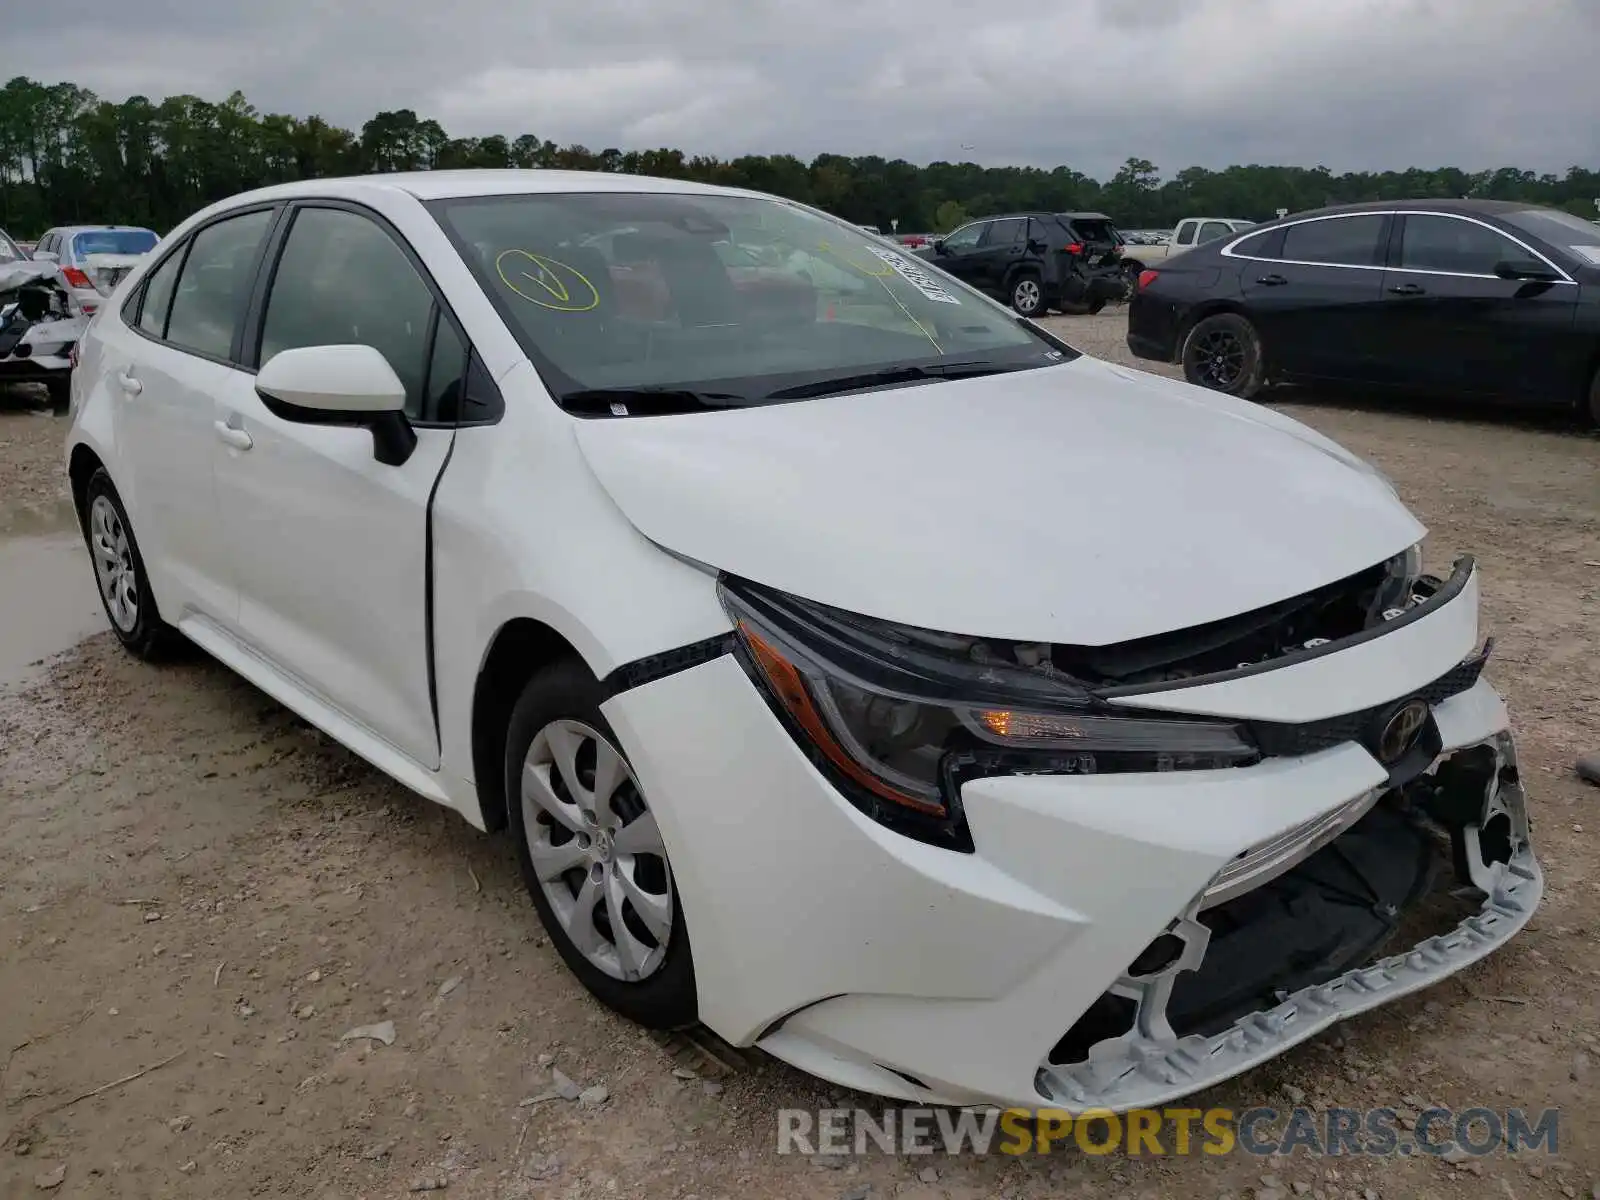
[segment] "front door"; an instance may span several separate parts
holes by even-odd
[[[285,421],[271,414],[251,387],[230,393],[222,419],[235,435],[218,449],[216,490],[235,556],[242,636],[252,648],[303,687],[420,765],[437,767],[439,750],[429,682],[428,617],[428,500],[451,447],[453,428],[428,424],[432,399],[461,379],[466,347],[398,240],[371,216],[349,207],[308,205],[294,210],[263,307],[258,362],[289,348],[328,344],[366,344],[381,351],[404,384],[419,444],[402,466],[385,465],[374,457],[373,435],[365,429]]]
[[[983,288],[984,251],[979,247],[988,222],[973,222],[955,231],[939,243],[931,261],[941,269],[974,287]]]
[[[1372,378],[1382,330],[1382,261],[1389,218],[1382,214],[1355,214],[1331,218],[1317,218],[1262,234],[1262,245],[1273,247],[1272,258],[1246,258],[1240,279],[1249,314],[1261,335],[1270,373],[1274,378],[1297,377],[1337,380],[1366,380]],[[1240,256],[1253,241],[1240,244],[1235,256]]]
[[[1392,341],[1387,382],[1422,389],[1509,396],[1556,402],[1572,397],[1576,380],[1586,371],[1588,349],[1573,336],[1579,288],[1570,282],[1540,282],[1500,279],[1495,269],[1503,261],[1550,265],[1501,232],[1476,220],[1444,214],[1405,214],[1393,266],[1385,274],[1385,326]]]

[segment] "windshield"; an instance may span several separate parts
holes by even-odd
[[[440,200],[429,205],[552,389],[565,402],[602,391],[668,392],[707,407],[772,402],[936,377],[1052,365],[1076,354],[927,264],[852,226],[772,198],[674,193],[553,193]]]
[[[23,255],[16,244],[4,230],[0,230],[0,262],[12,261],[22,259]]]
[[[142,254],[154,248],[158,240],[153,232],[141,229],[90,230],[76,235],[73,240],[74,253],[79,258],[91,254],[101,253],[135,255]]]
[[[1544,209],[1530,209],[1510,213],[1504,218],[1508,223],[1573,256],[1588,266],[1600,266],[1600,224],[1560,210]]]

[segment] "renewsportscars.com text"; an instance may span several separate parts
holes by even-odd
[[[827,1155],[869,1154],[1045,1154],[1069,1149],[1090,1154],[1163,1155],[1287,1155],[1297,1151],[1311,1155],[1404,1157],[1461,1154],[1480,1156],[1506,1151],[1558,1152],[1559,1110],[1428,1109],[1419,1114],[1412,1129],[1402,1128],[1398,1111],[1392,1108],[1262,1109],[1187,1108],[1139,1109],[1120,1114],[1092,1111],[1074,1115],[1062,1110],[958,1110],[938,1108],[779,1110],[776,1148],[780,1154]]]

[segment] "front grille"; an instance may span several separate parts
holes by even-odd
[[[1394,701],[1359,711],[1301,724],[1259,721],[1246,723],[1263,755],[1267,757],[1296,757],[1326,750],[1345,743],[1359,741],[1379,715],[1392,708]],[[1412,695],[1433,707],[1472,688],[1478,682],[1493,646],[1492,638],[1481,650]]]

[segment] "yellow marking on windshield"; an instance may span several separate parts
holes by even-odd
[[[597,308],[600,301],[597,287],[580,271],[566,263],[521,249],[508,249],[496,257],[496,270],[505,286],[525,300],[553,311],[564,312],[585,312]]]

